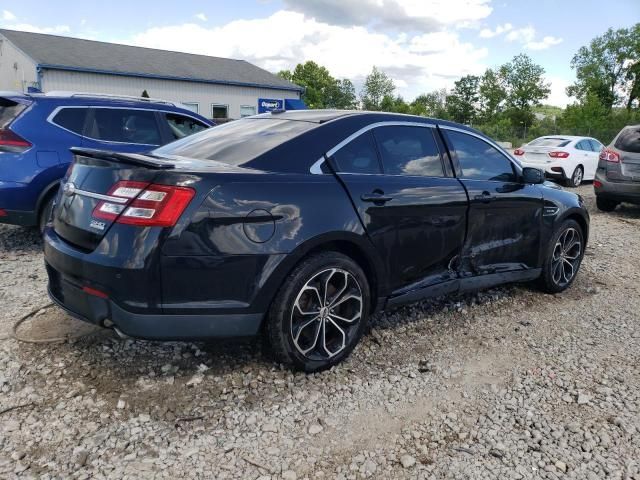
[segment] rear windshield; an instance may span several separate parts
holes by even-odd
[[[566,139],[562,138],[546,138],[542,137],[544,138],[539,138],[532,141],[527,145],[531,146],[554,147],[563,147],[569,144],[571,140]]]
[[[622,151],[633,153],[640,153],[640,126],[633,126],[635,127],[626,128],[621,132],[616,140],[615,145],[616,148]]]
[[[237,120],[211,128],[156,149],[153,153],[162,156],[179,156],[197,159],[205,159],[214,160],[231,165],[241,165],[317,126],[317,124],[310,122],[268,118],[248,118]]]
[[[0,98],[0,129],[6,128],[26,107],[26,105],[23,105],[5,98]]]

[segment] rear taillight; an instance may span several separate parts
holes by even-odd
[[[114,199],[100,201],[93,210],[93,217],[114,221],[118,223],[142,226],[157,226],[166,227],[174,225],[193,197],[195,192],[192,188],[165,185],[149,184],[144,182],[126,181],[120,181],[112,187],[108,193]]]
[[[10,129],[0,129],[0,151],[22,152],[26,150],[32,146],[32,144],[18,135]]]
[[[521,156],[525,154],[524,150],[518,148],[514,150],[514,155],[519,156]]]
[[[618,153],[608,148],[606,148],[601,151],[599,158],[602,160],[613,163],[620,163],[620,157]]]
[[[602,187],[602,183],[600,181],[596,180],[594,180],[593,184],[594,188],[600,188]]]
[[[0,217],[4,217],[8,216],[8,214],[5,209],[0,209]]]
[[[569,157],[570,154],[568,152],[562,151],[551,151],[553,152],[549,152],[548,155],[553,158],[565,158]]]

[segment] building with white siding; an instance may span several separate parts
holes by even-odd
[[[140,96],[146,91],[148,96],[178,102],[208,118],[238,118],[274,108],[300,108],[302,88],[246,61],[145,48],[51,35],[0,29],[0,90],[27,91],[31,88],[44,92],[61,91]]]

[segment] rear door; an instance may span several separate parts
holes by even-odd
[[[157,117],[154,110],[113,107],[94,107],[89,109],[87,125],[85,129],[83,145],[90,148],[134,153],[149,151],[165,143]]]
[[[584,171],[584,180],[591,180],[595,177],[595,173],[597,168],[599,155],[599,151],[595,151],[589,139],[584,139],[576,143],[575,148],[578,157],[577,164],[583,165]],[[569,172],[570,175],[573,172]]]
[[[464,276],[480,275],[530,269],[539,267],[543,198],[541,189],[535,185],[528,185],[520,182],[519,173],[514,164],[506,155],[481,137],[472,133],[444,126],[442,130],[452,155],[457,174],[466,188],[470,201],[467,236],[464,248],[462,270]]]
[[[332,164],[349,193],[368,234],[386,264],[389,285],[396,295],[447,282],[449,289],[457,289],[456,271],[453,267],[461,251],[464,239],[467,204],[467,197],[463,187],[451,174],[443,160],[431,127],[400,123],[390,124],[366,131],[330,155]]]

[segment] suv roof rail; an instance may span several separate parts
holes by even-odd
[[[80,97],[93,97],[117,99],[132,100],[154,103],[160,103],[175,106],[179,106],[174,102],[161,99],[144,97],[115,94],[89,93],[81,93],[65,91],[51,91],[44,94],[48,96],[57,96]]]

